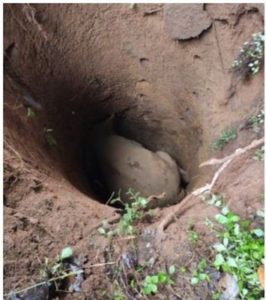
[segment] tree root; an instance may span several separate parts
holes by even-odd
[[[168,226],[172,223],[185,212],[195,204],[190,204],[190,200],[195,196],[197,197],[207,192],[211,192],[215,184],[222,173],[229,164],[237,157],[254,148],[258,147],[264,143],[264,138],[260,138],[262,139],[252,141],[249,145],[243,148],[238,149],[232,154],[225,157],[221,159],[216,159],[214,158],[202,163],[199,167],[218,164],[223,164],[215,173],[212,181],[204,186],[199,188],[186,197],[182,202],[175,206],[174,210],[169,214],[164,217],[159,224],[157,228],[156,238],[157,242],[161,242],[164,236],[164,232]]]

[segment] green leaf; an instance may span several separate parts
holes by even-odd
[[[222,244],[216,244],[213,246],[215,250],[219,252],[225,251],[228,249]]]
[[[223,207],[221,211],[223,215],[227,215],[229,212],[229,211],[228,207]]]
[[[149,282],[150,281],[146,279],[151,278],[150,276],[147,276],[145,280],[145,281],[143,289],[144,294],[149,295],[153,293],[156,293],[158,290],[157,285]]]
[[[158,284],[159,282],[159,277],[156,275],[150,277],[150,282],[154,284]]]
[[[141,205],[141,206],[146,207],[147,203],[147,199],[143,197],[139,197],[138,200]]]
[[[150,287],[152,293],[157,293],[158,289],[157,285],[155,284],[151,284]]]
[[[36,114],[35,113],[31,107],[27,107],[27,117],[35,117]]]
[[[221,254],[217,254],[215,259],[214,264],[215,267],[219,267],[223,264],[224,264],[225,261],[223,256]]]
[[[209,278],[208,274],[204,273],[200,273],[198,276],[200,281],[208,280]]]
[[[253,233],[258,237],[263,237],[264,235],[264,231],[262,229],[258,228],[256,229],[255,229],[251,232]]]
[[[235,224],[234,227],[234,233],[237,237],[240,233],[240,228],[239,224]]]
[[[60,258],[62,260],[67,259],[73,256],[74,252],[72,248],[70,247],[66,247],[61,251]]]
[[[191,280],[191,284],[194,285],[198,284],[199,283],[199,279],[197,277],[193,277]]]
[[[221,214],[217,214],[215,217],[215,218],[217,221],[218,222],[221,224],[226,224],[228,222],[228,218]]]
[[[223,245],[224,243],[225,247],[227,247],[229,243],[229,240],[226,236],[223,240]]]
[[[231,257],[230,256],[227,260],[227,262],[228,266],[237,268],[237,264],[235,259]]]
[[[230,221],[236,223],[234,222],[238,222],[240,219],[240,217],[236,215],[233,215],[230,217]]]
[[[159,283],[163,283],[167,281],[167,277],[168,277],[166,273],[162,272],[159,272],[158,275],[158,281]]]

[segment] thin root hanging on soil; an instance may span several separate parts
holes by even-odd
[[[196,204],[190,204],[191,197],[192,199],[195,195],[197,197],[207,192],[211,192],[215,184],[220,176],[229,164],[237,157],[243,154],[252,149],[256,148],[264,143],[264,138],[260,138],[262,139],[252,141],[249,145],[243,148],[239,148],[235,150],[235,152],[221,159],[213,158],[207,161],[200,164],[200,167],[218,164],[223,164],[215,173],[211,182],[202,187],[198,188],[185,198],[182,202],[178,204],[172,212],[164,217],[159,224],[157,228],[157,241],[160,243],[164,236],[164,232],[168,226],[172,223],[186,211]]]

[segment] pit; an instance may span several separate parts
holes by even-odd
[[[254,133],[239,131],[238,139],[219,152],[215,152],[211,145],[220,133],[232,127],[240,128],[250,116],[256,114],[261,107],[263,96],[263,71],[246,81],[239,80],[231,71],[231,65],[241,46],[255,32],[263,31],[262,5],[247,4],[242,7],[238,4],[226,5],[208,4],[197,7],[207,18],[206,23],[196,26],[200,32],[177,32],[175,8],[165,4],[56,4],[4,4],[4,133],[6,173],[4,190],[5,198],[4,204],[6,247],[4,254],[7,260],[5,290],[24,286],[36,269],[37,261],[33,263],[13,262],[17,255],[21,261],[31,253],[46,253],[55,256],[62,244],[70,244],[77,249],[87,249],[87,238],[95,224],[114,215],[116,208],[105,205],[111,194],[105,185],[97,161],[91,152],[99,135],[96,129],[108,119],[113,118],[113,132],[130,140],[137,142],[152,152],[161,151],[168,153],[187,174],[189,180],[180,182],[187,194],[211,179],[216,169],[199,169],[200,163],[214,157],[222,158],[255,138]],[[30,222],[24,224],[21,220],[28,217],[38,220],[44,229],[41,234]],[[12,274],[17,267],[20,280],[16,280]],[[193,15],[194,8],[186,12]],[[18,221],[17,230],[12,229]],[[22,250],[20,245],[29,245]]]

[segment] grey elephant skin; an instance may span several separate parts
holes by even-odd
[[[167,153],[160,151],[155,153],[145,148],[140,144],[136,142],[115,134],[112,134],[102,139],[97,148],[97,153],[98,167],[108,190],[117,194],[120,190],[120,195],[125,203],[132,201],[126,193],[130,188],[139,193],[145,197],[152,195],[158,195],[164,192],[166,196],[155,206],[164,206],[177,203],[180,199],[179,195],[181,191],[180,186],[180,175],[179,170],[175,162]]]

